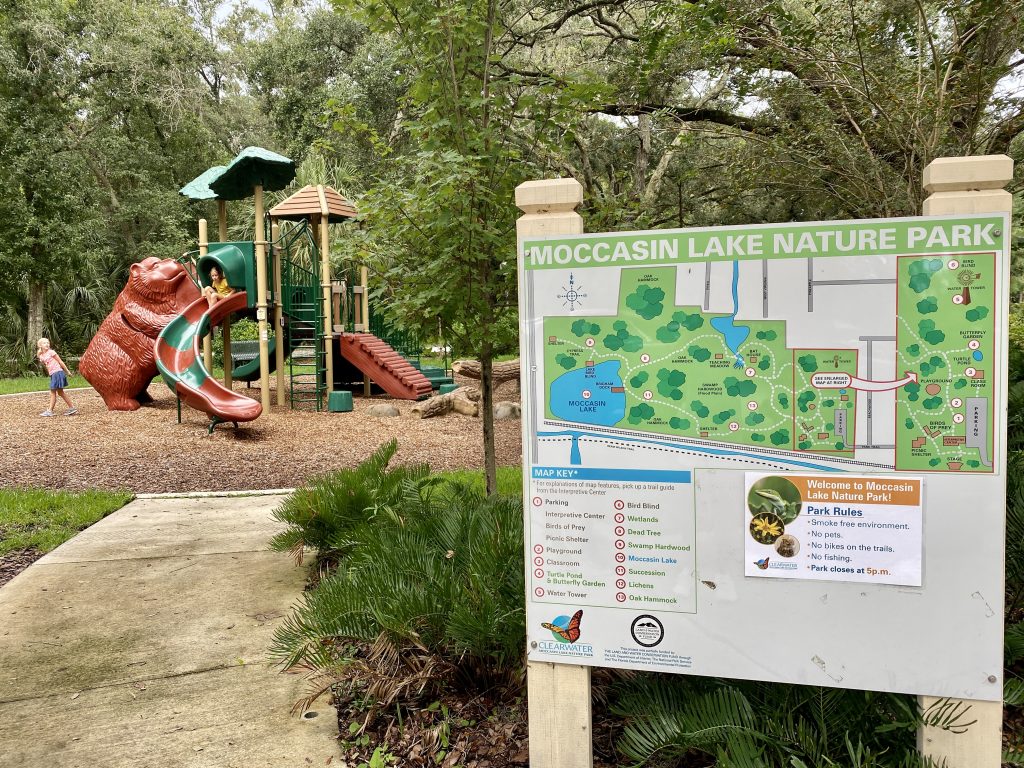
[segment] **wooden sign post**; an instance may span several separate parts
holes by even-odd
[[[994,213],[1012,212],[1012,195],[1003,188],[1013,177],[1013,160],[1005,155],[935,159],[924,170],[924,189],[931,194],[924,202],[922,212],[927,215]],[[1001,702],[979,701],[962,701],[971,706],[964,718],[965,722],[976,721],[963,734],[937,728],[922,728],[918,734],[918,750],[941,764],[944,759],[948,768],[997,768],[1001,765],[1003,708]],[[924,696],[919,699],[922,709],[926,711],[942,699]],[[1001,545],[1005,535],[1005,525],[1002,530],[985,532],[987,536],[997,537]],[[1006,349],[1001,354],[1006,359]]]
[[[530,765],[536,768],[593,768],[593,757],[591,722],[591,671],[589,667],[538,662],[528,662],[528,682],[529,737]],[[563,234],[568,235],[583,233],[583,219],[575,210],[582,201],[582,186],[574,178],[524,182],[516,190],[516,204],[524,213],[517,221],[517,238],[521,242],[524,238]],[[520,391],[528,392],[525,384]]]

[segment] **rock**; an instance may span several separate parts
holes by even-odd
[[[371,416],[382,418],[391,417],[396,417],[400,416],[400,410],[395,406],[391,404],[376,404],[370,406],[366,409],[366,413]]]
[[[506,419],[516,419],[521,417],[521,408],[519,404],[514,402],[504,401],[496,404],[494,411],[494,418],[499,420]]]

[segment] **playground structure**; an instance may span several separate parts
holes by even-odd
[[[361,388],[367,396],[374,384],[393,398],[416,400],[429,397],[437,385],[451,382],[443,369],[419,370],[419,340],[393,332],[380,321],[371,327],[366,267],[348,270],[341,280],[332,279],[329,225],[355,220],[357,210],[330,186],[306,186],[264,214],[264,192],[284,189],[295,177],[294,163],[286,157],[253,146],[242,151],[228,166],[212,167],[181,189],[181,194],[196,200],[218,200],[218,242],[210,242],[206,220],[200,218],[198,249],[181,257],[179,270],[189,274],[173,313],[160,315],[161,327],[153,327],[143,345],[172,393],[183,403],[211,416],[210,431],[220,422],[251,422],[271,406],[270,374],[276,374],[276,405],[351,411],[351,395],[332,397],[333,391]],[[97,348],[94,368],[112,373],[89,379],[113,409],[128,409],[117,404],[137,393],[118,392],[117,367],[141,368],[120,352],[116,359]],[[258,353],[237,367],[232,366],[231,317],[236,314],[254,316],[258,324]],[[227,201],[251,197],[256,205],[253,241],[227,241]],[[210,284],[210,272],[215,265],[234,291],[211,306],[199,291]],[[212,331],[222,328],[224,377],[220,383],[213,376]],[[260,379],[260,402],[232,390],[233,378],[251,380]],[[156,371],[142,373],[141,393]],[[106,391],[120,393],[108,399]]]

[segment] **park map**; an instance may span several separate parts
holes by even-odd
[[[895,291],[895,331],[887,348],[895,350],[895,379],[878,381],[868,377],[862,348],[799,348],[790,344],[786,320],[737,319],[740,264],[732,261],[732,313],[716,313],[678,303],[676,266],[629,267],[614,271],[618,276],[618,311],[612,316],[587,313],[573,274],[563,295],[566,314],[543,317],[546,418],[569,423],[833,457],[854,457],[858,447],[858,410],[867,404],[858,393],[895,397],[893,436],[895,470],[992,472],[995,255],[981,254],[967,256],[902,256],[887,260],[895,266],[895,279],[877,281],[876,290]]]
[[[527,616],[529,660],[999,701],[1001,652],[1001,610],[989,607],[1003,586],[998,538],[976,547],[979,532],[999,528],[1003,504],[1007,340],[1008,216],[982,214],[541,236],[522,240],[519,279],[522,342]],[[881,668],[864,626],[893,626],[901,638]],[[978,646],[978,626],[987,626],[984,647]],[[948,648],[972,649],[954,658]]]

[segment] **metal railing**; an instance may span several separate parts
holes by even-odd
[[[422,340],[418,333],[396,328],[388,323],[381,314],[374,314],[371,306],[370,321],[370,332],[387,343],[398,353],[419,367],[423,348]]]

